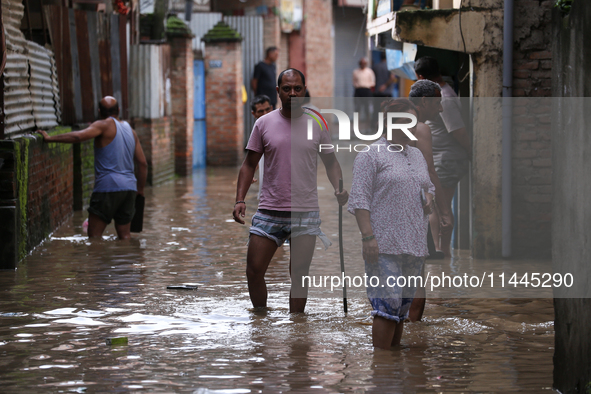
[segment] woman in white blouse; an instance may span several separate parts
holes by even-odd
[[[420,276],[425,257],[428,253],[426,240],[428,217],[434,205],[434,187],[430,180],[426,163],[421,151],[407,144],[411,139],[401,130],[395,129],[389,142],[386,138],[386,133],[366,151],[358,154],[354,163],[352,186],[348,209],[356,218],[361,233],[366,273],[369,279],[367,293],[373,308],[372,314],[374,318],[372,333],[374,347],[388,349],[392,346],[399,345],[403,330],[403,323],[407,316],[417,285],[409,276]],[[416,107],[407,99],[391,99],[382,104],[383,119],[387,119],[387,112],[409,113],[417,116]],[[403,118],[393,123],[408,123],[409,118]]]

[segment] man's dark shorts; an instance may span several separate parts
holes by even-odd
[[[455,188],[457,184],[468,172],[469,167],[469,163],[468,159],[463,159],[459,160],[444,160],[435,162],[434,165],[435,169],[440,181],[441,185],[445,188]]]
[[[96,215],[104,222],[108,224],[114,219],[116,224],[123,225],[130,223],[135,213],[135,203],[137,192],[131,190],[129,191],[107,192],[93,192],[91,196],[88,212]]]

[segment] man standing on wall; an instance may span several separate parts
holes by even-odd
[[[78,143],[94,139],[95,182],[89,208],[88,234],[89,238],[100,238],[108,224],[114,219],[116,231],[119,239],[129,239],[131,221],[134,217],[136,194],[143,195],[147,176],[147,162],[137,135],[126,121],[120,121],[118,117],[119,111],[118,103],[114,97],[106,96],[99,102],[99,111],[102,119],[93,123],[86,129],[54,136],[50,136],[43,130],[37,131],[44,136],[44,142],[61,143]],[[134,160],[138,167],[138,179],[134,173]]]
[[[451,210],[451,204],[457,184],[468,172],[471,153],[470,139],[462,119],[461,104],[455,92],[442,78],[437,60],[431,57],[422,57],[415,64],[415,71],[419,80],[426,79],[438,83],[441,88],[442,104],[443,112],[432,121],[427,122],[431,130],[434,166],[442,186],[445,198]],[[446,257],[451,257],[451,231],[440,231],[440,220],[439,214],[436,209],[430,216],[430,224],[436,248],[442,251]]]
[[[311,139],[307,138],[308,110],[301,107],[306,90],[305,77],[299,70],[287,69],[279,75],[277,85],[282,107],[258,119],[254,126],[247,148],[247,154],[239,173],[233,217],[236,222],[243,224],[246,211],[245,197],[251,183],[257,164],[264,153],[265,180],[262,185],[261,196],[258,209],[253,217],[247,254],[247,277],[250,297],[254,307],[267,307],[267,290],[265,280],[265,273],[276,250],[288,237],[291,241],[290,275],[292,280],[290,296],[290,312],[303,312],[307,301],[307,290],[302,277],[308,274],[314,251],[317,235],[327,248],[331,243],[320,229],[320,222],[317,189],[317,156],[321,158],[340,205],[346,204],[348,197],[347,191],[339,192],[339,181],[342,177],[341,168],[332,149],[319,152],[319,144],[329,144],[331,140],[328,132],[313,122]]]
[[[275,81],[276,81],[276,66],[275,64],[279,56],[279,52],[278,48],[273,46],[266,49],[266,56],[264,60],[258,63],[255,67],[253,77],[251,81],[251,87],[256,96],[265,95],[269,97],[271,105],[275,110],[277,102],[277,97]]]

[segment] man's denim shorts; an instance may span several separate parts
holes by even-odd
[[[318,236],[326,248],[332,244],[324,233],[320,229],[321,220],[318,211],[304,212],[279,211],[260,209],[253,215],[252,224],[250,228],[250,233],[273,240],[279,247],[288,239],[294,238],[303,235],[309,235]]]

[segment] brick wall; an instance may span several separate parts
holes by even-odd
[[[194,116],[193,115],[193,55],[190,37],[175,37],[170,41],[171,49],[171,92],[172,108],[171,125],[174,138],[175,173],[182,176],[185,176],[192,173],[193,131]]]
[[[278,47],[282,51],[286,51],[289,49],[286,47],[282,47],[281,41],[280,18],[273,14],[268,14],[263,17],[263,41],[264,49],[273,46]]]
[[[552,200],[551,183],[552,179],[551,122],[551,92],[552,64],[551,41],[552,37],[551,18],[552,1],[547,0],[515,0],[513,93],[514,99],[513,139],[512,222],[512,248],[514,257],[536,257],[549,258],[551,254],[551,222]]]
[[[72,146],[68,144],[46,144],[41,137],[27,137],[0,141],[0,158],[2,162],[0,169],[0,220],[3,224],[0,228],[0,268],[5,269],[15,268],[18,262],[62,223],[72,213],[73,201],[73,161]],[[49,134],[60,134],[70,129],[56,128]]]
[[[282,71],[288,68],[290,63],[289,58],[289,35],[285,33],[281,33],[280,44],[279,43],[280,52],[279,57],[277,61],[277,68],[278,72],[277,75]]]
[[[312,97],[332,97],[334,89],[334,53],[332,31],[332,2],[329,0],[305,0],[304,4],[305,24],[305,53],[306,75],[306,83]]]
[[[206,45],[205,50],[206,80],[206,97],[207,165],[222,166],[236,166],[243,160],[244,145],[242,92],[241,87],[243,83],[241,53],[241,42],[219,42]],[[208,68],[211,60],[221,61],[222,66],[218,68]]]
[[[138,136],[148,163],[148,171],[147,184],[154,186],[173,179],[174,174],[174,154],[173,137],[171,130],[170,121],[168,117],[148,119],[135,118],[133,121],[134,128]]]

